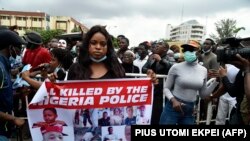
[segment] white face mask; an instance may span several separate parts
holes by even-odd
[[[67,46],[67,42],[65,40],[61,39],[60,41],[59,39],[58,46],[62,48],[66,48]]]
[[[180,53],[175,53],[174,56],[175,59],[179,59],[180,57]]]

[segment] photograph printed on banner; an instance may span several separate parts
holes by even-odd
[[[97,123],[97,118],[94,118],[97,116],[95,110],[97,109],[77,109],[76,111],[75,109],[74,120],[74,127],[91,127],[99,125]]]
[[[124,115],[125,115],[125,121],[124,119],[125,125],[135,125],[136,123],[136,119],[137,107],[135,106],[127,106],[126,108],[125,106],[125,111],[126,111]]]
[[[124,107],[117,107],[115,108],[110,108],[111,113],[110,116],[110,124],[111,126],[116,125],[124,125]]]
[[[98,125],[101,126],[110,126],[110,108],[101,108],[103,109],[99,109],[98,112]]]
[[[76,127],[75,129],[74,127],[75,141],[101,141],[102,139],[101,134],[102,136],[101,131],[101,127]]]
[[[124,127],[124,129],[125,141],[131,141],[131,126],[127,125]]]
[[[125,126],[106,126],[102,127],[102,141],[124,141],[125,139],[125,134],[124,130]]]
[[[65,112],[65,110],[58,108],[45,108],[41,109],[33,109],[28,111],[29,117],[35,117],[28,120],[29,121],[30,131],[33,139],[48,141],[49,137],[51,140],[51,138],[63,140],[74,140],[72,136],[68,136],[73,134],[74,130],[72,126],[72,120],[73,116],[70,116],[73,114],[74,110],[67,110],[67,112]],[[64,115],[65,116],[60,116],[60,115]]]
[[[148,105],[140,105],[142,106],[138,106],[137,109],[136,124],[139,125],[149,125],[150,123],[151,116],[152,106]]]

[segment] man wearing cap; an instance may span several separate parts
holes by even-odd
[[[24,37],[27,42],[28,43],[26,47],[26,51],[23,58],[23,63],[24,65],[29,64],[31,64],[32,67],[36,67],[41,64],[45,63],[49,63],[51,59],[51,56],[49,52],[46,48],[42,47],[42,39],[39,33],[35,32],[28,32]]]
[[[210,94],[219,83],[214,80],[207,87],[207,69],[203,66],[198,63],[196,52],[199,48],[199,43],[195,41],[191,40],[187,44],[183,44],[181,47],[183,48],[184,56],[185,61],[180,63],[175,64],[170,68],[166,82],[164,86],[164,93],[168,100],[161,115],[160,124],[169,125],[195,125],[195,118],[193,114],[193,111],[197,96],[198,93],[201,98],[204,98]]]
[[[43,141],[63,141],[63,136],[67,136],[67,134],[65,134],[61,131],[63,131],[63,127],[61,126],[44,126],[40,128],[41,132],[43,136]]]
[[[8,139],[6,139],[10,136],[11,130],[10,131],[12,125],[12,127],[14,126],[9,123],[14,123],[15,125],[20,126],[24,124],[24,120],[22,119],[17,118],[11,115],[11,113],[13,109],[13,95],[11,77],[10,71],[11,69],[9,59],[10,55],[10,51],[12,50],[14,46],[19,46],[26,43],[17,35],[17,34],[12,31],[8,30],[0,30],[0,140],[3,141],[8,141]]]
[[[146,108],[145,105],[142,105],[138,107],[139,111],[139,114],[136,118],[136,124],[141,125],[148,125],[150,122],[149,118],[147,118],[146,114],[145,116],[146,112]]]

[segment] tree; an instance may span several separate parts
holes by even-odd
[[[58,29],[54,30],[33,30],[35,31],[39,33],[40,33],[41,36],[44,44],[48,43],[52,38],[55,38],[60,35],[64,33],[62,30]],[[29,32],[31,31],[26,31],[26,33]]]
[[[218,20],[215,24],[216,28],[216,31],[218,35],[213,34],[213,33],[209,36],[217,41],[219,41],[221,39],[231,37],[237,37],[237,33],[241,30],[245,30],[245,27],[238,27],[236,26],[237,22],[236,20],[230,19],[223,19],[219,21]]]
[[[73,32],[80,32],[81,31],[79,27],[75,27],[70,31]]]

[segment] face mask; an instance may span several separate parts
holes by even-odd
[[[211,47],[209,48],[207,48],[203,47],[202,51],[204,52],[202,53],[206,53],[205,54],[210,52],[211,51]]]
[[[9,59],[11,66],[12,67],[13,66],[15,62],[15,58],[12,56],[10,56]]]
[[[137,52],[135,55],[135,59],[141,58],[140,57],[140,56]]]
[[[18,62],[22,62],[22,57],[20,55],[16,55],[16,59],[14,59]]]
[[[195,61],[197,59],[196,52],[195,51],[191,52],[190,51],[186,51],[185,53],[184,51],[184,57],[185,61],[190,63]]]
[[[90,56],[90,58],[93,62],[98,63],[103,61],[106,60],[107,56],[105,54],[105,56],[99,59],[96,59]]]
[[[59,71],[60,67],[56,67],[54,71],[54,73],[57,73]]]
[[[174,59],[179,59],[180,57],[180,53],[175,53],[174,55]]]

